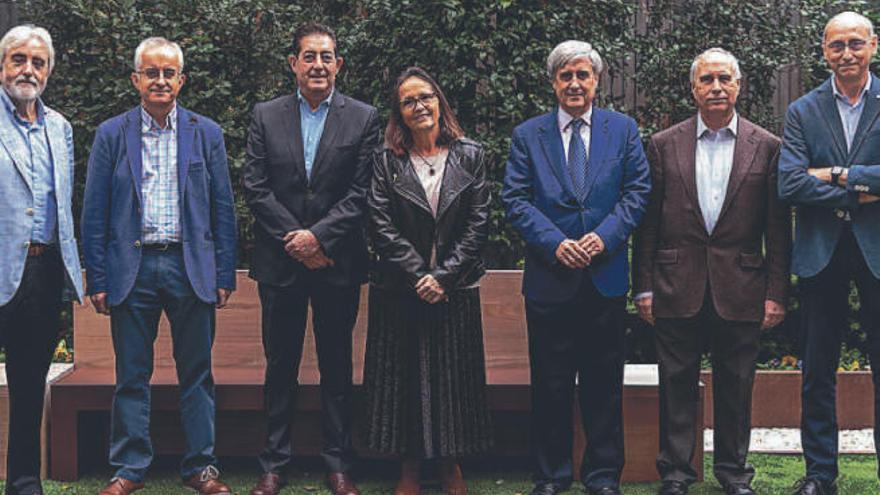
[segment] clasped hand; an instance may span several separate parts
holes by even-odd
[[[333,260],[326,256],[317,239],[311,231],[304,229],[289,232],[284,236],[285,247],[285,251],[289,256],[304,264],[309,270],[315,270],[335,265]]]
[[[581,269],[589,265],[594,257],[602,253],[605,248],[604,241],[594,232],[586,233],[580,240],[567,239],[561,242],[557,248],[556,253],[556,258],[565,266],[572,269]]]
[[[446,299],[447,297],[443,288],[439,283],[432,275],[429,274],[422,277],[416,284],[415,289],[419,297],[424,301],[430,304],[434,304]]]

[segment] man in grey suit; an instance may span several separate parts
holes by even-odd
[[[376,109],[342,94],[334,87],[336,74],[343,64],[331,28],[311,22],[296,29],[289,62],[297,81],[297,93],[255,105],[249,132],[243,182],[247,201],[256,221],[254,227],[255,245],[250,275],[257,280],[262,309],[262,330],[267,365],[264,394],[268,421],[266,446],[259,459],[264,474],[251,495],[277,495],[284,483],[283,472],[291,460],[290,423],[295,403],[294,397],[306,323],[307,309],[311,304],[320,375],[325,446],[322,453],[328,475],[328,485],[334,495],[358,495],[358,491],[348,474],[351,464],[352,331],[357,314],[361,284],[366,281],[368,261],[363,225],[367,189],[371,176],[370,153],[378,143],[379,126]]]
[[[54,52],[51,37],[45,29],[27,25],[12,28],[0,40],[0,78],[2,82],[0,120],[0,238],[3,242],[0,252],[0,343],[5,351],[10,403],[6,495],[34,495],[43,493],[40,483],[40,437],[45,381],[61,326],[60,315],[65,295],[75,295],[78,301],[82,294],[82,278],[72,220],[71,195],[74,167],[72,128],[62,116],[42,103],[40,96],[54,67]]]

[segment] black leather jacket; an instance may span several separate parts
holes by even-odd
[[[371,283],[389,289],[412,289],[425,274],[432,274],[447,292],[476,283],[485,271],[480,253],[487,237],[490,193],[485,177],[484,152],[481,144],[462,138],[450,144],[440,191],[437,219],[433,216],[423,188],[407,155],[399,157],[387,149],[375,153],[373,157],[373,178],[368,197],[371,240],[376,261],[371,274]],[[437,266],[432,271],[429,266],[432,247],[436,243]]]

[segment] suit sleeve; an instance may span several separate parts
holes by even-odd
[[[265,231],[279,242],[283,242],[284,236],[290,231],[302,229],[302,224],[287,208],[278,201],[273,190],[268,170],[267,152],[265,144],[266,129],[259,106],[254,109],[248,132],[245,165],[243,171],[242,182],[246,201],[256,220]]]
[[[524,138],[520,132],[514,131],[502,189],[501,198],[506,210],[507,219],[523,238],[526,244],[530,247],[547,263],[551,265],[557,263],[556,251],[560,243],[568,237],[542,212],[534,205],[534,165],[527,153]]]
[[[110,213],[112,178],[114,166],[108,143],[110,138],[105,130],[99,127],[89,157],[81,221],[81,232],[87,283],[87,294],[94,294],[108,291],[107,262],[106,258]]]
[[[846,189],[852,192],[862,192],[873,195],[880,196],[880,167],[873,165],[851,165],[848,171]]]
[[[790,288],[790,256],[792,244],[792,217],[790,207],[779,199],[775,190],[778,179],[779,145],[775,144],[768,175],[767,222],[767,229],[765,235],[765,249],[768,267],[768,279],[766,299],[772,300],[785,306]]]
[[[653,270],[665,193],[664,170],[656,139],[651,139],[648,148],[647,158],[650,166],[651,174],[651,191],[643,220],[634,237],[633,261],[634,267],[633,272],[635,276],[633,294],[641,294],[653,291]]]
[[[626,143],[626,148],[622,164],[624,170],[622,195],[610,214],[603,219],[594,231],[604,242],[606,252],[614,252],[624,244],[631,233],[638,225],[645,210],[651,188],[650,168],[641,143],[641,138],[634,120],[628,120]]]
[[[475,180],[472,184],[467,204],[462,204],[462,208],[468,209],[462,233],[450,248],[448,256],[444,259],[433,273],[438,282],[447,290],[457,286],[465,268],[470,267],[479,259],[482,248],[488,236],[488,222],[490,195],[490,191],[485,179],[485,159],[484,152],[481,148],[476,157],[477,162],[474,171]]]
[[[811,159],[803,127],[802,116],[797,107],[793,105],[787,110],[785,122],[782,148],[779,160],[778,173],[778,192],[781,199],[795,204],[799,204],[853,209],[858,206],[858,193],[825,182],[811,176],[807,171],[811,164]]]
[[[426,263],[409,240],[402,236],[400,232],[394,224],[390,191],[392,178],[388,177],[382,152],[372,154],[373,170],[370,189],[367,198],[369,210],[371,237],[374,249],[383,261],[389,262],[397,266],[405,273],[410,286],[414,287],[418,280],[428,273],[424,270]]]
[[[331,258],[337,253],[340,242],[356,229],[362,228],[364,211],[366,207],[366,191],[370,187],[371,169],[371,156],[378,144],[379,138],[379,122],[376,108],[372,109],[366,123],[358,154],[358,161],[352,182],[348,190],[329,210],[327,214],[310,228],[325,252]]]
[[[216,283],[218,288],[234,290],[236,286],[235,268],[236,264],[236,216],[223,133],[218,129],[216,134],[212,140],[208,163],[211,179],[211,226],[214,237],[214,242],[216,269]]]

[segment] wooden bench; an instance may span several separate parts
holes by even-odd
[[[216,453],[221,456],[255,456],[263,446],[264,433],[262,385],[265,364],[260,334],[260,306],[255,283],[241,271],[238,275],[238,288],[227,308],[217,312],[217,330],[213,353],[213,369],[216,386],[217,428]],[[74,310],[75,362],[73,370],[53,383],[51,389],[50,439],[51,477],[66,481],[78,479],[83,462],[80,458],[86,444],[102,449],[100,461],[106,465],[106,445],[94,446],[96,438],[105,439],[107,427],[106,412],[110,409],[114,384],[114,360],[108,318],[98,314],[87,304]],[[521,271],[492,271],[482,280],[482,300],[489,403],[495,420],[496,447],[488,456],[511,457],[527,456],[530,404],[528,354],[523,301],[520,293]],[[630,481],[647,481],[657,479],[654,462],[658,446],[658,405],[656,377],[628,370],[628,382],[625,387],[624,404],[627,462],[623,477]],[[178,392],[167,322],[164,317],[155,347],[155,368],[152,384],[152,433],[156,454],[180,454],[183,449],[178,417]],[[293,421],[294,452],[298,455],[317,455],[321,447],[319,376],[313,338],[308,331],[299,377],[300,385],[296,416]],[[358,405],[366,334],[367,312],[366,286],[364,286],[354,336],[354,380]],[[576,420],[575,459],[583,457],[584,437]],[[354,437],[359,454],[369,456],[358,430],[360,425],[356,421]],[[702,477],[702,441],[698,441],[695,465]],[[98,422],[94,417],[94,412],[105,412]]]

